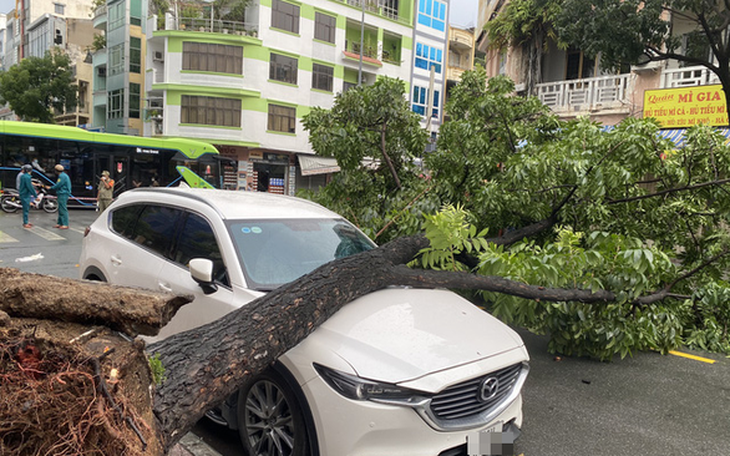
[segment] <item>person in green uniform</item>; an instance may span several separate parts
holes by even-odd
[[[28,218],[31,202],[38,196],[33,185],[31,176],[32,168],[30,164],[24,164],[21,169],[21,173],[18,185],[19,196],[21,201],[22,208],[23,228],[31,228],[33,225],[29,222]]]
[[[56,192],[58,203],[58,214],[57,223],[53,228],[68,229],[69,220],[67,203],[71,193],[71,182],[69,177],[66,173],[64,168],[61,164],[57,164],[54,169],[58,175],[58,181],[49,189],[57,191]]]

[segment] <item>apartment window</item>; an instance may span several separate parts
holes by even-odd
[[[136,37],[130,37],[130,60],[129,71],[132,73],[141,73],[141,39]]]
[[[192,124],[199,124],[232,127],[241,127],[241,100],[225,98],[184,95],[181,98],[181,123]]]
[[[423,116],[427,116],[427,112],[429,97],[429,90],[426,88],[414,86],[412,104],[412,110],[417,113]],[[432,118],[438,118],[440,92],[435,90],[432,109]]]
[[[322,13],[316,12],[315,15],[315,23],[314,38],[318,40],[325,41],[331,43],[335,43],[336,22],[336,18]]]
[[[418,23],[435,29],[439,31],[445,31],[446,4],[436,0],[419,0]]]
[[[125,69],[124,60],[124,43],[120,43],[109,48],[109,74],[110,76],[124,73]]]
[[[343,82],[343,89],[342,91],[343,93],[353,88],[357,87],[357,85],[359,84],[350,82],[344,81]]]
[[[243,47],[239,46],[215,44],[191,42],[183,42],[183,70],[214,72],[242,75],[243,51]]]
[[[278,54],[271,53],[270,58],[270,72],[269,79],[293,84],[297,84],[297,73],[298,63],[297,59]]]
[[[109,22],[108,28],[110,31],[124,26],[126,22],[126,17],[125,2],[121,0],[120,2],[112,4],[107,7]]]
[[[108,102],[107,119],[119,119],[124,117],[124,89],[119,89],[108,92]]]
[[[130,0],[130,24],[132,25],[141,26],[142,20],[144,17],[142,5],[142,0]]]
[[[54,13],[60,15],[64,15],[65,13],[65,5],[63,4],[58,3],[54,3]]]
[[[272,27],[298,34],[299,32],[299,25],[300,7],[296,5],[279,0],[273,0],[272,7]]]
[[[273,104],[269,104],[268,109],[268,124],[267,129],[271,131],[285,132],[288,133],[295,133],[296,129],[296,109],[291,107],[282,106]]]
[[[312,71],[312,88],[321,90],[329,92],[332,92],[333,86],[334,67],[314,63]]]
[[[443,50],[438,48],[420,43],[417,43],[416,50],[415,66],[429,71],[433,67],[436,73],[441,74],[442,68]]]
[[[140,99],[141,101],[140,92],[141,94],[140,88],[141,88],[140,84],[130,83],[129,86],[129,118],[140,118]]]

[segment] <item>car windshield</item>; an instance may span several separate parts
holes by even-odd
[[[268,291],[301,277],[327,262],[374,248],[375,244],[348,222],[342,219],[288,219],[286,220],[247,220],[229,221],[228,226],[250,288],[262,291]]]

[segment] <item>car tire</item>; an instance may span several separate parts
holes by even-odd
[[[283,377],[272,369],[268,369],[239,390],[237,409],[238,428],[245,456],[309,456],[306,426],[301,408],[296,396]]]

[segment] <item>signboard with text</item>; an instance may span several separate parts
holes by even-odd
[[[708,86],[698,86],[670,89],[646,90],[644,94],[644,117],[653,117],[657,119],[663,128],[683,128],[702,123],[714,126],[728,126],[728,118],[725,95],[721,85],[712,85]]]

